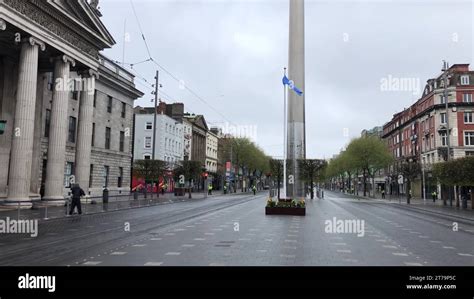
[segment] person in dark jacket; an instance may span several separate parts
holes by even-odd
[[[79,184],[74,184],[72,188],[71,189],[71,193],[72,201],[70,210],[69,215],[72,215],[74,211],[75,207],[77,207],[78,213],[79,215],[82,214],[81,205],[81,196],[85,196],[85,192],[80,188]]]

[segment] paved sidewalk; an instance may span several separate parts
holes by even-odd
[[[446,206],[443,205],[443,199],[438,199],[434,204],[431,198],[425,201],[419,198],[412,198],[409,205],[407,204],[405,196],[394,196],[386,195],[385,199],[380,198],[379,196],[373,197],[364,196],[360,195],[354,195],[346,193],[343,193],[336,191],[325,190],[328,192],[354,198],[358,198],[366,200],[371,200],[395,204],[401,204],[402,206],[429,211],[430,212],[439,213],[451,216],[467,218],[474,221],[474,211],[471,207],[471,203],[472,202],[468,201],[468,208],[464,209],[461,207],[455,207],[455,202],[453,199],[453,206],[449,206],[449,199]]]

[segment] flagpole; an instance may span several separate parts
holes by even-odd
[[[286,185],[287,184],[286,171],[287,147],[287,85],[283,83],[284,89],[284,129],[283,136],[284,134],[283,153],[283,179],[284,177],[283,184],[283,193],[285,200],[287,196]],[[284,75],[286,78],[286,66],[284,69]]]

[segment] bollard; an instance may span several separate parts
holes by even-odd
[[[48,216],[48,205],[46,205],[45,208],[45,215],[44,220],[48,220],[49,219]]]
[[[69,203],[69,199],[68,197],[66,204],[66,217],[70,216],[69,213],[69,207],[70,201]]]

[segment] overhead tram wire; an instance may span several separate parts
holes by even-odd
[[[178,77],[174,75],[164,67],[157,62],[152,56],[144,33],[134,5],[133,0],[129,0],[137,23],[144,43],[149,57],[148,59],[139,63],[142,63],[151,61],[168,75],[172,78],[179,83],[181,81]],[[225,120],[231,124],[237,126],[237,125],[230,120],[223,114],[214,107],[202,97],[198,95],[195,91],[188,86],[184,84],[184,88],[194,96],[206,105]]]

